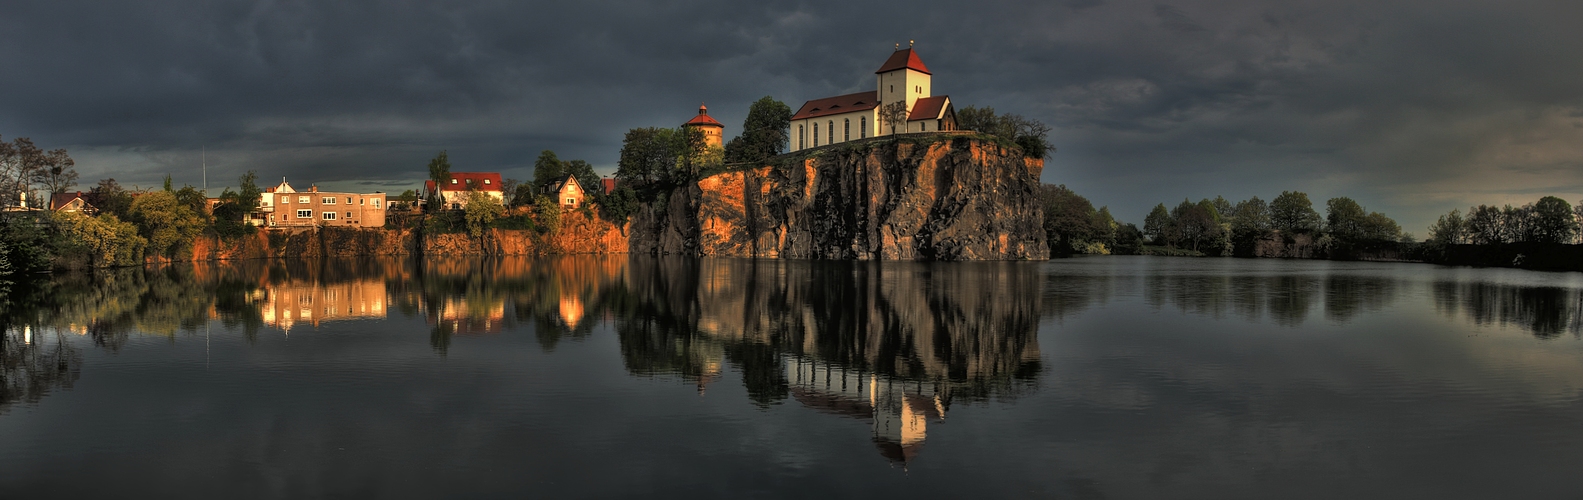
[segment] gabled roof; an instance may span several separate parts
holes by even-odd
[[[576,178],[575,175],[568,174],[563,177],[551,182],[546,185],[548,191],[557,193],[563,190],[566,184],[569,182],[577,185],[580,191],[586,192],[586,190]]]
[[[942,113],[946,110],[949,105],[949,97],[943,95],[917,99],[907,119],[908,121],[929,120],[940,118]]]
[[[698,115],[683,124],[683,126],[709,126],[724,127],[722,123],[707,115],[707,107],[701,104],[699,110]]]
[[[868,91],[807,101],[790,120],[796,120],[873,109],[878,107],[877,91]]]
[[[64,208],[74,200],[83,199],[82,205],[84,209],[93,207],[86,200],[83,192],[78,191],[73,193],[52,193],[50,201],[50,210],[57,211]]]
[[[879,74],[902,69],[910,69],[932,75],[913,49],[910,47],[907,49],[902,49],[893,53],[875,73]]]
[[[440,187],[440,192],[449,191],[453,192],[473,190],[484,191],[502,191],[501,176],[498,172],[453,172],[449,175],[456,183],[446,183]],[[426,180],[424,186],[426,192],[436,192],[433,180]]]

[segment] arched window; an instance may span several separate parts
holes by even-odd
[[[867,125],[866,120],[866,116],[860,118],[860,138],[866,138]]]
[[[833,143],[834,141],[833,136],[834,138],[833,131],[834,129],[833,124],[833,120],[829,120],[831,121],[827,121],[827,143]]]
[[[805,134],[803,125],[798,125],[798,149],[805,149]]]
[[[816,147],[819,145],[818,140],[819,131],[818,124],[815,122],[812,129],[813,142],[812,146]]]
[[[843,141],[850,141],[850,119],[843,119]]]

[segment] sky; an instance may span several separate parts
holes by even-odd
[[[268,185],[279,178],[329,189],[396,192],[418,186],[433,155],[445,149],[456,171],[494,171],[525,180],[540,150],[591,162],[600,173],[613,173],[624,131],[635,127],[675,126],[692,117],[701,102],[736,135],[750,103],[767,94],[797,109],[805,100],[873,89],[876,70],[896,46],[911,41],[934,75],[933,89],[960,107],[985,106],[1039,120],[1053,127],[1043,182],[1069,186],[1124,221],[1138,223],[1153,205],[1215,197],[1272,199],[1286,189],[1306,192],[1322,213],[1325,199],[1343,195],[1393,217],[1416,236],[1441,213],[1478,204],[1524,204],[1552,194],[1575,204],[1583,199],[1583,50],[1583,3],[1552,1],[1295,0],[1282,2],[1061,0],[1032,2],[771,2],[265,1],[243,2],[180,0],[110,2],[6,0],[0,20],[0,141],[29,136],[44,149],[66,148],[76,160],[84,188],[108,176],[126,185],[155,186],[169,173],[177,185],[187,183],[217,191],[251,169]]]

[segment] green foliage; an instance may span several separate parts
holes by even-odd
[[[1027,158],[1043,158],[1054,151],[1048,141],[1049,127],[1041,122],[1014,114],[997,114],[992,107],[980,108],[969,106],[956,111],[957,129],[975,131],[994,136],[1013,142],[1021,149]]]
[[[91,267],[109,267],[140,265],[147,240],[139,235],[135,225],[120,220],[112,214],[103,214],[93,217],[67,212],[53,212],[50,217],[62,234],[64,248],[62,253],[77,251],[85,253]]]
[[[631,215],[638,210],[639,204],[636,193],[629,187],[621,185],[600,201],[600,215],[606,220],[620,225],[625,223]]]
[[[1467,242],[1467,225],[1459,210],[1455,209],[1448,214],[1440,216],[1436,222],[1429,227],[1429,240],[1439,244],[1463,244]]]
[[[564,163],[558,159],[557,155],[552,150],[543,150],[535,161],[533,169],[533,185],[541,187],[561,179],[566,175],[566,167]]]
[[[585,191],[589,194],[598,193],[600,188],[600,178],[598,174],[594,172],[592,165],[585,161],[580,160],[572,160],[564,163],[565,168],[563,175],[569,175],[574,176]]]
[[[28,218],[6,216],[0,213],[0,240],[8,244],[0,256],[0,260],[4,260],[14,273],[27,273],[48,270],[56,254],[58,243],[58,238],[53,237],[44,225],[36,223]]]
[[[475,238],[481,237],[486,229],[498,218],[504,214],[505,210],[502,204],[492,196],[478,191],[468,192],[466,205],[463,209],[464,219],[469,235]]]
[[[102,180],[85,195],[86,201],[103,213],[112,214],[123,220],[129,219],[129,211],[133,198],[131,194],[123,188],[112,178]]]
[[[546,196],[540,196],[535,199],[533,212],[539,229],[545,233],[555,233],[559,231],[561,222],[562,208],[560,204],[554,198]]]
[[[1318,231],[1321,223],[1320,215],[1312,208],[1312,204],[1305,193],[1292,191],[1284,191],[1271,202],[1270,209],[1271,224],[1276,229],[1288,234]]]
[[[785,150],[789,144],[789,125],[792,109],[784,103],[765,95],[751,105],[740,135],[727,143],[722,153],[724,162],[737,163],[758,163]]]
[[[1470,209],[1466,222],[1468,237],[1471,242],[1477,244],[1497,244],[1506,242],[1503,229],[1504,223],[1504,218],[1500,209],[1492,206],[1481,205]]]
[[[437,210],[438,200],[438,192],[451,180],[451,165],[448,159],[448,155],[447,151],[443,150],[427,164],[429,174],[429,178],[435,186],[434,191],[426,194],[430,199],[428,204],[429,210]]]
[[[190,251],[193,238],[200,234],[204,225],[200,217],[188,207],[180,203],[172,192],[164,191],[157,191],[144,194],[136,198],[129,210],[133,223],[137,225],[140,234],[148,241],[148,253],[170,257],[179,257]]]
[[[514,207],[531,205],[538,196],[537,190],[530,184],[521,184],[516,187],[511,199],[511,206]]]
[[[1148,237],[1149,241],[1156,245],[1161,245],[1165,244],[1168,229],[1174,224],[1170,214],[1162,202],[1156,205],[1146,217],[1143,230],[1143,234]]]
[[[1075,253],[1110,253],[1108,248],[1114,245],[1117,224],[1106,207],[1096,211],[1091,202],[1063,185],[1042,185],[1039,193],[1044,214],[1044,227],[1052,254],[1069,255]]]
[[[1117,224],[1117,229],[1115,233],[1115,243],[1113,249],[1113,254],[1124,255],[1137,255],[1144,245],[1144,236],[1142,231],[1135,225],[1131,223]]]
[[[676,130],[672,129],[648,127],[631,129],[626,133],[619,156],[616,177],[626,184],[646,185],[661,179],[672,167],[677,156],[675,141]]]

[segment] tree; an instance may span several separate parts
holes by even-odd
[[[1367,241],[1375,241],[1384,242],[1399,241],[1403,236],[1399,224],[1389,217],[1379,212],[1370,212],[1365,218],[1362,224],[1359,239]]]
[[[629,187],[623,185],[618,187],[602,200],[600,205],[601,215],[607,220],[620,225],[626,223],[629,216],[639,208],[636,193]]]
[[[555,233],[559,231],[560,227],[562,207],[554,198],[546,196],[540,196],[535,198],[534,203],[534,216],[539,228],[545,233]]]
[[[1203,241],[1216,239],[1220,235],[1219,224],[1214,215],[1212,205],[1206,200],[1195,204],[1185,199],[1171,212],[1172,225],[1176,239],[1181,242],[1190,242],[1190,248],[1197,251]]]
[[[1365,221],[1368,215],[1364,208],[1355,201],[1347,197],[1338,197],[1327,200],[1327,215],[1326,222],[1328,231],[1336,237],[1348,241],[1355,241],[1363,238]]]
[[[517,188],[521,183],[519,180],[511,178],[507,178],[502,180],[501,188],[503,196],[503,201],[505,206],[510,207],[515,199]]]
[[[1218,195],[1214,200],[1209,200],[1212,206],[1218,215],[1218,218],[1225,222],[1231,217],[1235,208],[1231,203],[1222,196]]]
[[[1514,207],[1506,204],[1501,211],[1503,240],[1507,242],[1524,242],[1533,240],[1533,205],[1529,204],[1521,207]]]
[[[558,180],[562,179],[565,175],[565,165],[561,162],[553,151],[549,150],[543,150],[534,163],[534,178],[533,182],[535,186],[542,187]]]
[[[1109,226],[1111,220],[1101,220],[1090,201],[1072,191],[1064,185],[1041,185],[1040,196],[1044,213],[1044,228],[1048,238],[1047,243],[1054,254],[1069,254],[1083,252],[1088,244],[1100,237],[1107,237],[1114,233]],[[1108,209],[1102,217],[1109,218]]]
[[[66,192],[77,185],[78,174],[74,169],[75,161],[70,158],[65,149],[57,149],[44,154],[39,157],[39,164],[33,172],[32,182],[43,185],[45,192],[52,194]]]
[[[515,187],[515,191],[511,197],[511,207],[526,206],[532,204],[539,195],[532,184],[520,184]]]
[[[18,205],[24,201],[24,196],[34,201],[28,202],[30,206],[39,206],[40,203],[32,192],[31,184],[44,165],[46,154],[28,138],[16,138],[12,143],[0,141],[0,206]]]
[[[1498,244],[1506,242],[1503,227],[1503,217],[1500,209],[1490,206],[1480,205],[1469,210],[1466,223],[1468,238],[1473,244]]]
[[[102,180],[85,195],[86,200],[102,213],[112,214],[123,220],[128,220],[130,206],[134,197],[117,183],[113,177]]]
[[[1583,227],[1583,200],[1580,200],[1573,208],[1575,221],[1582,229]],[[1583,242],[1583,230],[1576,231],[1579,242]]]
[[[1234,238],[1240,239],[1252,239],[1262,235],[1273,227],[1268,206],[1264,201],[1255,196],[1234,205],[1230,213],[1230,223]]]
[[[674,131],[670,129],[649,127],[630,129],[626,134],[620,151],[616,176],[624,183],[646,185],[654,182],[669,171],[677,156],[672,146]]]
[[[1169,243],[1165,240],[1168,228],[1173,225],[1172,217],[1162,202],[1156,205],[1146,217],[1143,233],[1153,244],[1158,245]]]
[[[171,192],[176,198],[178,203],[190,209],[193,213],[201,216],[209,214],[207,197],[203,193],[193,186],[189,185],[184,185],[181,189]]]
[[[1538,200],[1533,209],[1533,241],[1544,243],[1563,243],[1571,241],[1573,235],[1578,229],[1578,223],[1575,219],[1572,207],[1565,201],[1560,198],[1552,196],[1547,196]]]
[[[972,106],[968,106],[956,111],[957,127],[962,130],[970,130],[985,134],[1006,137],[1014,135],[1015,131],[1008,128],[1003,130],[998,116],[993,107],[986,107],[980,108]]]
[[[52,212],[51,218],[62,233],[69,245],[78,247],[87,254],[91,267],[107,267],[136,265],[140,263],[147,240],[138,234],[138,230],[133,224],[121,221],[113,215],[103,214],[93,217],[71,212]]]
[[[1047,138],[1050,128],[1041,122],[1013,114],[997,115],[992,107],[978,108],[968,106],[956,113],[957,127],[963,130],[970,130],[997,137],[1017,144],[1027,158],[1044,158],[1049,152],[1053,152]]]
[[[488,226],[504,214],[504,207],[494,197],[479,191],[468,191],[467,196],[467,203],[463,210],[464,218],[468,233],[475,238],[481,237]]]
[[[132,203],[129,212],[141,235],[147,239],[149,252],[159,255],[173,257],[179,256],[190,250],[191,240],[202,231],[203,224],[198,215],[189,208],[181,204],[173,193],[165,191],[155,191],[138,196]]]
[[[436,194],[450,179],[451,165],[448,159],[447,151],[441,150],[428,164],[429,179],[434,182],[435,189]],[[435,193],[429,193],[432,197]]]
[[[896,133],[899,126],[904,132],[908,114],[908,110],[905,101],[898,101],[881,106],[878,111],[878,117],[881,123],[889,128],[892,135]]]
[[[1318,231],[1321,221],[1319,214],[1312,208],[1312,204],[1305,193],[1292,191],[1284,191],[1271,202],[1270,209],[1272,226],[1286,234]]]
[[[789,126],[792,110],[784,103],[765,95],[751,105],[740,135],[730,141],[724,151],[724,161],[733,163],[752,162],[760,162],[785,150],[789,144]]]
[[[1467,242],[1467,229],[1466,224],[1459,210],[1454,209],[1450,213],[1440,216],[1436,222],[1429,227],[1429,239],[1441,244],[1462,244]]]

